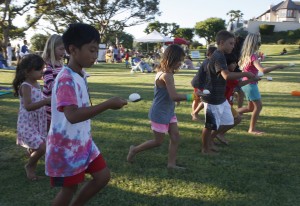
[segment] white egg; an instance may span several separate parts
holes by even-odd
[[[257,75],[259,77],[265,76],[264,75],[264,73],[260,71],[259,71]]]
[[[203,90],[203,94],[208,95],[206,94],[210,94],[210,91],[205,89]]]
[[[290,65],[291,67],[296,65],[294,64],[296,63],[289,63],[289,67]]]
[[[135,101],[142,98],[141,97],[138,93],[133,93],[129,95],[129,101]]]
[[[268,81],[272,81],[272,77],[268,76],[267,79]]]

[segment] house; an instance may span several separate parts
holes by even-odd
[[[252,33],[259,32],[259,25],[264,24],[275,25],[274,31],[276,32],[280,31],[295,30],[300,28],[300,2],[298,2],[290,0],[285,0],[275,5],[271,5],[269,9],[265,12],[253,20],[249,20],[245,26],[247,31]]]

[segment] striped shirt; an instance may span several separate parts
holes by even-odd
[[[45,67],[43,78],[44,82],[43,90],[43,94],[44,98],[48,98],[51,97],[54,81],[56,77],[63,67],[64,66],[59,65],[55,65],[53,69],[53,66],[47,63]],[[51,106],[48,106],[47,104],[46,109],[47,117],[47,121],[50,122],[51,120]]]

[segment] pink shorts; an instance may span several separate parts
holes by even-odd
[[[171,119],[169,124],[165,124],[161,124],[151,121],[151,129],[157,132],[162,133],[167,133],[169,130],[169,125],[171,123],[177,123],[178,121],[177,122],[177,117],[174,115]]]

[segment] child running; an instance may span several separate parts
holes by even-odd
[[[225,96],[226,84],[226,80],[234,79],[238,79],[244,77],[253,78],[255,75],[249,72],[229,72],[227,66],[226,62],[225,53],[231,53],[235,42],[234,35],[227,31],[223,30],[218,32],[216,36],[217,45],[217,49],[210,58],[207,70],[205,88],[210,91],[210,95],[202,96],[202,99],[204,103],[205,125],[202,131],[202,154],[215,154],[216,150],[213,143],[211,136],[213,136],[212,131],[215,132],[219,129],[220,125],[226,128],[234,124],[233,115],[232,117],[231,108]]]
[[[192,81],[192,85],[194,88],[195,98],[192,104],[192,114],[191,112],[192,120],[194,121],[198,121],[200,120],[199,115],[200,110],[203,109],[204,106],[200,99],[201,98],[196,95],[199,93],[199,89],[201,91],[203,91],[204,86],[206,77],[206,70],[209,60],[209,59],[213,53],[217,48],[213,46],[210,46],[207,51],[206,55],[207,57],[203,62],[200,67],[197,73],[193,79]]]
[[[154,95],[154,99],[151,107],[149,113],[149,117],[151,121],[151,128],[154,134],[154,140],[149,140],[139,145],[135,146],[130,146],[129,152],[127,158],[127,162],[132,162],[135,155],[140,152],[156,147],[160,146],[163,142],[165,134],[168,132],[170,136],[169,151],[168,159],[167,168],[176,169],[185,169],[176,165],[176,158],[179,141],[180,137],[177,123],[177,119],[175,113],[175,103],[184,100],[193,100],[193,94],[186,95],[177,93],[175,87],[174,78],[174,74],[180,67],[184,58],[185,54],[183,50],[180,46],[176,45],[169,45],[163,54],[160,64],[157,68],[157,73],[155,79]]]
[[[107,184],[110,178],[110,172],[100,151],[93,141],[91,133],[91,118],[109,109],[119,109],[128,103],[126,100],[116,97],[110,99],[97,105],[91,106],[88,92],[88,88],[85,74],[83,68],[91,67],[97,58],[100,36],[98,31],[90,25],[79,23],[69,25],[69,27],[62,36],[65,48],[70,56],[69,64],[61,70],[55,79],[52,93],[51,106],[51,123],[46,143],[47,144],[45,165],[46,169],[46,173],[50,178],[52,186],[61,187],[61,189],[53,201],[53,205],[84,205],[89,200]],[[83,185],[79,193],[74,197],[78,184],[84,181],[85,173],[89,173],[92,178]]]
[[[233,108],[233,102],[235,90],[236,87],[240,87],[250,83],[251,82],[260,80],[261,79],[257,76],[256,76],[252,79],[250,79],[243,81],[235,79],[231,80],[227,80],[226,85],[225,97],[231,106],[231,111],[234,118],[234,123],[232,126],[222,127],[221,125],[217,132],[213,133],[212,138],[216,138],[222,143],[226,145],[228,145],[228,141],[225,137],[225,133],[240,123],[242,119],[238,112]],[[232,72],[239,72],[241,71],[236,71],[237,63],[236,64],[237,60],[236,54],[232,53],[230,54],[225,54],[227,66],[229,71]]]
[[[259,71],[264,73],[264,74],[268,73],[277,69],[282,69],[287,66],[281,65],[277,65],[270,67],[266,68],[262,66],[258,58],[258,54],[257,53],[259,48],[261,44],[260,35],[258,34],[248,34],[245,40],[242,48],[240,60],[239,65],[243,70],[245,72],[250,72],[257,76]],[[265,133],[256,129],[256,124],[260,113],[262,109],[262,105],[261,96],[258,88],[257,81],[254,81],[249,84],[242,87],[242,89],[245,94],[248,103],[247,107],[238,108],[238,112],[242,114],[248,112],[252,112],[249,128],[247,132],[255,135],[260,135]],[[249,78],[245,76],[243,80],[247,80]]]
[[[46,64],[43,77],[44,82],[43,91],[43,95],[46,97],[51,97],[53,85],[55,79],[58,73],[59,73],[63,66],[63,59],[65,54],[65,50],[61,35],[53,34],[48,39],[45,46],[42,56]],[[51,119],[51,106],[46,105],[47,119],[47,129],[49,130]]]
[[[38,161],[45,153],[45,142],[47,134],[47,127],[45,105],[50,103],[50,98],[43,98],[42,92],[38,80],[42,79],[44,65],[44,61],[40,56],[33,54],[28,54],[22,58],[16,69],[16,74],[13,81],[14,93],[15,96],[19,96],[20,100],[20,103],[17,126],[17,144],[26,148],[29,154],[29,159],[25,167],[26,174],[28,179],[34,181],[38,179],[38,177],[35,172]]]

